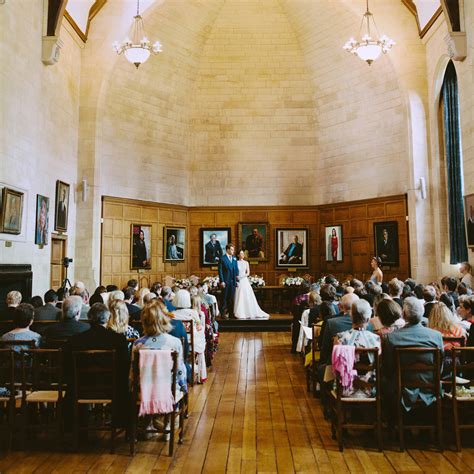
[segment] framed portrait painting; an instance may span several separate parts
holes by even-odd
[[[49,229],[49,198],[38,194],[36,201],[36,215],[35,238],[35,244],[40,245],[48,245]]]
[[[1,216],[1,230],[3,233],[16,234],[21,234],[23,211],[23,199],[24,193],[19,191],[14,190],[7,187],[4,187],[2,191]]]
[[[269,253],[268,246],[269,239],[268,230],[268,223],[239,223],[238,230],[238,234],[239,242],[236,251],[237,252],[241,249],[244,251],[246,260],[261,261],[267,261]]]
[[[151,269],[151,239],[152,225],[135,224],[131,224],[131,269]]]
[[[163,253],[165,262],[182,262],[185,260],[186,242],[186,228],[180,227],[164,227],[164,246]]]
[[[231,242],[231,228],[227,227],[228,228],[200,228],[200,261],[202,267],[217,266],[226,251],[226,245]]]
[[[327,262],[339,262],[343,260],[343,244],[342,225],[335,225],[333,226],[325,226],[325,237],[326,259]]]
[[[70,185],[64,182],[58,180],[56,183],[55,210],[55,230],[61,232],[66,232],[68,223],[69,198],[70,194]]]
[[[374,233],[375,255],[381,259],[382,265],[393,266],[398,266],[399,262],[399,251],[398,228],[398,221],[388,221],[386,222],[374,222]]]
[[[474,194],[471,194],[464,197],[466,229],[467,245],[470,248],[474,248]]]
[[[276,249],[275,253],[276,259],[276,268],[287,268],[291,267],[300,268],[309,268],[309,253],[308,249],[309,245],[309,233],[308,229],[301,228],[297,229],[285,229],[281,228],[276,230],[276,237],[275,241],[276,245]]]

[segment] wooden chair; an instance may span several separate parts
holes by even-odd
[[[373,381],[368,382],[364,388],[368,389],[372,392],[370,397],[364,398],[359,398],[348,396],[344,396],[339,374],[336,374],[336,389],[331,391],[332,401],[332,428],[333,434],[337,433],[337,438],[340,451],[343,451],[344,443],[343,434],[346,429],[359,430],[374,430],[380,452],[383,448],[382,429],[381,392],[380,386],[381,384],[380,361],[379,352],[377,348],[355,348],[356,360],[354,364],[354,368],[358,374],[366,375],[369,372],[373,372]],[[364,408],[372,409],[373,414],[372,419],[375,421],[364,423],[361,422],[355,423],[347,421],[346,414],[354,408],[360,415],[364,410]],[[359,382],[355,379],[355,386]]]
[[[73,424],[74,438],[74,447],[77,452],[79,441],[81,431],[111,431],[111,454],[115,454],[116,438],[118,430],[115,422],[117,414],[116,367],[116,357],[115,350],[90,350],[88,351],[73,351],[73,400],[74,420]],[[88,425],[88,420],[80,417],[81,408],[89,405],[104,407],[109,408],[111,414],[110,423],[92,427]],[[106,417],[102,417],[103,422]],[[81,420],[86,422],[81,424]]]
[[[4,321],[0,321],[0,335],[2,335],[8,332],[14,328],[15,326],[13,320],[2,320]]]
[[[182,398],[176,403],[175,408],[171,413],[162,414],[164,417],[164,426],[163,430],[147,428],[138,430],[138,410],[140,403],[140,379],[139,362],[141,349],[135,353],[135,356],[132,365],[132,403],[131,407],[132,411],[131,422],[130,445],[130,455],[135,456],[135,448],[138,431],[142,433],[161,433],[170,435],[169,442],[169,456],[172,456],[174,452],[175,430],[176,416],[179,416],[178,443],[182,445],[184,429],[185,405],[187,398]],[[178,366],[178,352],[171,352],[172,362],[171,392],[176,395]]]
[[[445,398],[451,402],[453,425],[456,447],[457,451],[461,451],[461,430],[474,429],[474,422],[473,418],[474,412],[474,397],[463,396],[458,393],[456,381],[456,377],[460,377],[470,380],[466,385],[471,388],[474,387],[474,347],[453,347],[451,351],[453,363],[452,380],[452,389],[450,393],[445,393]],[[467,416],[459,416],[463,409],[470,409],[471,423],[467,422]]]
[[[306,366],[305,371],[306,373],[307,391],[313,394],[316,399],[317,393],[316,389],[318,380],[317,381],[317,376],[318,360],[317,362],[318,353],[320,350],[318,342],[318,339],[321,328],[318,324],[313,324],[312,326],[311,355],[311,364]]]
[[[64,349],[64,348],[68,342],[68,339],[51,339],[49,338],[45,340],[44,345],[42,342],[42,347],[46,349]]]
[[[395,358],[397,389],[397,422],[398,426],[400,450],[405,450],[405,430],[409,430],[414,428],[433,431],[435,432],[440,450],[443,450],[442,415],[441,378],[440,370],[441,368],[441,357],[439,348],[401,347],[395,347]],[[405,425],[404,418],[404,414],[405,410],[402,404],[402,397],[404,389],[417,389],[427,392],[432,392],[436,401],[432,404],[435,414],[433,424],[413,424]],[[432,381],[413,380],[414,373],[431,375]],[[414,406],[425,406],[425,404],[419,399]],[[413,413],[417,410],[412,410],[409,417],[413,417]]]
[[[196,355],[194,347],[195,347],[194,342],[194,320],[188,321],[182,321],[186,331],[188,337],[189,349],[188,359],[187,361],[191,366],[191,370],[192,376],[190,384],[193,387],[196,379],[196,375],[195,371],[196,367]]]
[[[461,347],[465,347],[466,343],[466,338],[464,337],[451,337],[445,336],[444,335],[443,340],[444,345],[448,344],[448,343],[452,345],[453,346]],[[450,353],[445,351],[445,354],[450,354]]]
[[[29,432],[43,430],[47,427],[51,413],[53,418],[52,429],[56,432],[58,440],[61,444],[63,437],[63,399],[65,394],[62,381],[63,365],[62,350],[54,349],[30,349],[21,351],[22,355],[21,369],[22,373],[22,401],[21,405],[22,419],[23,444],[26,445]],[[35,408],[35,417],[37,423],[32,422],[31,416],[31,408]]]
[[[9,349],[0,349],[0,373],[1,387],[6,389],[9,393],[2,394],[5,396],[0,396],[0,432],[2,436],[6,441],[6,450],[8,453],[11,449],[14,429],[16,401],[20,396],[16,394],[15,377],[15,365],[13,352]]]

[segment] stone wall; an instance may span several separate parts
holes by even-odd
[[[51,249],[50,244],[41,249],[35,243],[36,193],[50,197],[49,223],[50,233],[54,226],[54,208],[56,179],[71,183],[68,235],[68,255],[75,258],[76,198],[75,194],[79,117],[79,83],[81,63],[80,47],[65,25],[60,32],[64,43],[59,63],[54,66],[44,66],[41,60],[41,44],[43,13],[43,2],[25,0],[21,1],[9,1],[0,6],[0,55],[2,62],[0,73],[0,184],[26,191],[22,232],[19,236],[0,234],[0,262],[5,263],[31,263],[33,271],[33,294],[42,294],[49,288]],[[5,241],[12,241],[12,247],[5,247]],[[72,265],[71,280],[75,273]]]

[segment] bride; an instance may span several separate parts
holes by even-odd
[[[255,296],[254,292],[248,279],[250,273],[249,268],[249,263],[243,259],[245,255],[243,250],[241,250],[238,255],[238,262],[237,262],[239,271],[238,280],[238,285],[236,289],[234,304],[234,314],[237,319],[269,319],[269,315],[260,309]]]

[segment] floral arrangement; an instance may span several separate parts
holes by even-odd
[[[249,275],[248,279],[252,287],[261,287],[265,286],[265,281],[263,277],[264,276],[253,275]]]
[[[215,289],[219,287],[220,280],[218,276],[208,276],[203,279],[203,283],[206,283],[210,289]]]
[[[305,280],[301,277],[286,277],[283,282],[285,286],[300,286],[305,283]]]
[[[194,285],[192,284],[191,279],[186,278],[182,278],[184,279],[176,279],[175,282],[175,287],[177,287],[181,289],[187,289]]]

